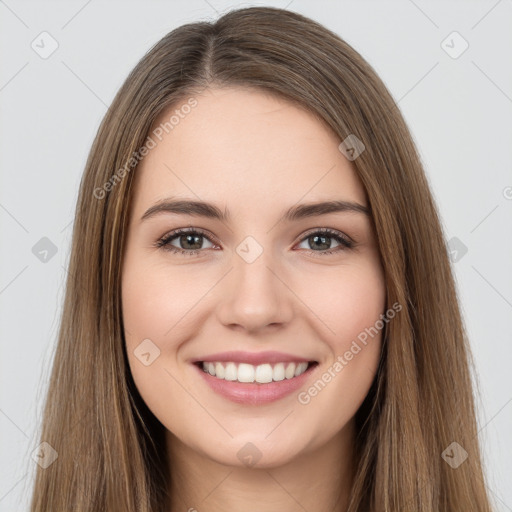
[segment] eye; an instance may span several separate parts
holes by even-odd
[[[203,230],[196,228],[183,228],[167,234],[156,242],[155,246],[171,252],[189,256],[198,254],[203,248],[202,246],[205,239],[211,244],[211,248],[215,246],[211,241],[209,236]],[[319,250],[307,248],[309,252],[314,253],[318,256],[328,255],[337,252],[353,248],[356,244],[343,233],[327,228],[317,228],[302,238],[301,243],[306,243],[311,247],[321,249]],[[331,246],[332,238],[339,244],[333,248]],[[179,245],[177,247],[174,242]]]
[[[156,242],[156,246],[168,251],[185,255],[194,255],[200,252],[203,240],[207,240],[210,241],[205,232],[197,228],[190,228],[186,229],[180,229],[166,235]],[[172,245],[172,242],[176,239],[178,246]]]
[[[326,228],[321,228],[309,233],[301,242],[309,245],[309,247],[316,247],[322,249],[329,249],[327,250],[318,250],[308,249],[310,252],[317,253],[316,255],[321,256],[327,255],[349,249],[353,248],[355,244],[352,240],[340,232]],[[339,244],[331,249],[331,240],[333,239]]]

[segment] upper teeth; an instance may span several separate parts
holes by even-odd
[[[202,362],[203,370],[211,375],[221,379],[246,383],[256,382],[261,383],[266,383],[288,379],[298,376],[305,372],[308,366],[308,362],[294,363],[279,363],[272,365],[267,363],[256,366],[244,363],[237,364],[233,362],[223,363],[225,362]]]

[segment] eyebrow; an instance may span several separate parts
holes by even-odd
[[[176,200],[169,198],[161,201],[150,207],[143,215],[140,220],[143,221],[158,214],[167,213],[181,214],[215,219],[225,222],[229,222],[231,218],[231,214],[227,208],[223,211],[215,205],[207,202],[192,200]],[[283,220],[290,222],[302,219],[331,213],[342,212],[360,213],[370,217],[370,212],[369,208],[358,203],[342,200],[333,200],[329,201],[312,203],[304,203],[290,207],[283,215]]]

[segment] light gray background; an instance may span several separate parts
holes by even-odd
[[[214,18],[234,6],[265,5],[288,8],[317,20],[340,35],[369,61],[389,88],[405,116],[421,154],[442,218],[447,239],[458,238],[468,251],[453,264],[480,382],[479,426],[491,494],[499,511],[512,511],[512,462],[512,389],[510,320],[512,311],[512,133],[512,0],[429,2],[422,0],[341,2],[292,0],[240,3],[216,0],[170,1],[77,1],[47,2],[0,0],[0,47],[1,159],[0,216],[1,242],[0,309],[2,326],[0,408],[0,511],[27,510],[35,465],[30,456],[38,443],[37,431],[57,335],[75,203],[81,175],[97,126],[125,77],[150,46],[171,30],[187,22]],[[42,31],[48,31],[60,46],[48,59],[42,59],[30,46]],[[455,30],[469,43],[469,48],[457,58],[450,57],[440,44]],[[49,237],[59,251],[44,263],[31,250],[42,237]],[[450,39],[445,43],[460,49],[460,41]]]

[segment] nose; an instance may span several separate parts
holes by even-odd
[[[292,300],[293,294],[279,270],[279,266],[271,258],[271,251],[264,250],[256,260],[249,263],[235,252],[233,254],[233,268],[225,280],[221,292],[221,299],[217,308],[219,321],[225,326],[250,332],[256,332],[270,328],[274,329],[289,323],[293,313]]]

